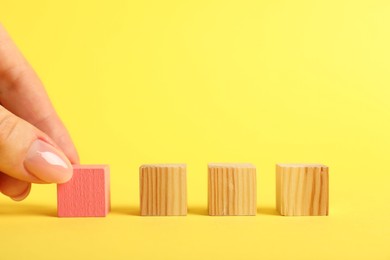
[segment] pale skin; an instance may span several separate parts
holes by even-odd
[[[68,181],[72,175],[72,169],[71,164],[79,164],[79,158],[75,147],[68,132],[53,107],[42,83],[37,75],[18,49],[4,28],[0,23],[0,191],[5,195],[17,201],[23,200],[30,193],[31,183],[60,183]],[[37,166],[37,162],[26,164],[26,160],[31,152],[30,147],[39,147],[33,145],[38,139],[52,153],[43,153],[36,151],[43,156],[47,154],[57,154],[55,158],[45,158],[55,165],[52,171],[44,169],[45,165],[40,162],[41,158],[32,158],[42,164]],[[33,169],[35,173],[38,169],[42,169],[39,174],[34,174],[28,169]],[[58,163],[59,158],[62,160]]]

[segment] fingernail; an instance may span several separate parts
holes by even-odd
[[[24,165],[27,171],[39,179],[45,182],[52,183],[62,183],[68,181],[72,176],[72,166],[69,161],[63,153],[51,145],[41,140],[37,140],[33,142],[28,151],[26,157],[24,161]]]
[[[27,189],[24,192],[17,196],[11,197],[12,200],[17,201],[21,201],[26,198],[29,194],[31,189],[31,185],[28,185]]]

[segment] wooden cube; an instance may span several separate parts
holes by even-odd
[[[59,217],[105,217],[108,213],[110,209],[110,190],[109,167],[108,165],[73,165],[73,176],[71,180],[66,183],[60,184],[57,185],[57,208]]]
[[[149,164],[140,166],[140,208],[142,216],[183,216],[187,215],[187,199],[186,166],[185,164]]]
[[[321,216],[328,215],[328,167],[320,164],[276,164],[276,202],[279,213],[286,216]]]
[[[256,215],[257,208],[256,205],[256,169],[254,165],[250,164],[213,163],[208,165],[208,205],[209,215],[214,216]]]

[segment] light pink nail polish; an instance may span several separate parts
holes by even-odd
[[[41,140],[37,140],[33,142],[28,151],[26,157],[24,161],[24,165],[26,170],[33,175],[43,181],[51,183],[62,183],[68,181],[72,176],[73,171],[71,163],[69,161],[63,153],[49,144]]]

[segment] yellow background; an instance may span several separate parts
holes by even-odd
[[[256,1],[203,0],[189,1],[118,1],[22,1],[0,0],[0,20],[41,77],[56,108],[70,131],[77,146],[83,163],[111,164],[112,211],[107,218],[65,219],[56,218],[56,185],[34,186],[29,198],[18,204],[3,196],[0,200],[0,259],[385,259],[390,260],[390,174],[388,165],[390,150],[390,2],[386,0]],[[330,166],[330,217],[281,217],[275,213],[275,166],[276,162],[318,162]],[[254,217],[206,217],[207,199],[207,162],[252,162],[258,167],[258,215]],[[138,166],[144,163],[160,163],[183,162],[188,164],[188,193],[189,213],[188,217],[138,217]]]

